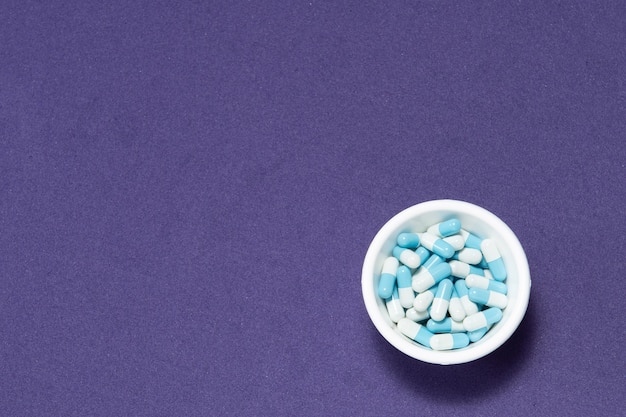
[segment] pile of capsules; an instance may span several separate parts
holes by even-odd
[[[456,217],[429,227],[425,233],[400,233],[391,256],[385,259],[378,287],[378,294],[385,302],[390,317],[402,334],[420,344],[435,350],[446,350],[462,348],[481,339],[495,323],[502,319],[502,311],[507,305],[506,269],[495,242],[489,238],[483,239],[463,229]]]

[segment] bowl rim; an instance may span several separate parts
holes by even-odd
[[[505,222],[488,210],[475,204],[464,201],[451,199],[442,199],[422,202],[407,208],[396,214],[381,227],[369,245],[363,264],[361,281],[363,299],[369,316],[377,330],[390,344],[410,357],[429,363],[444,365],[465,363],[484,357],[495,350],[510,338],[520,324],[527,310],[530,297],[531,280],[529,267],[526,255],[518,238]],[[408,221],[430,212],[445,211],[462,213],[482,219],[498,232],[506,242],[512,255],[516,259],[518,274],[518,292],[514,306],[503,326],[487,340],[468,349],[444,351],[434,351],[418,346],[407,339],[387,323],[381,313],[374,287],[371,282],[375,274],[374,267],[377,258],[392,231],[396,230]]]

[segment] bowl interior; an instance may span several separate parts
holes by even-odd
[[[427,362],[439,364],[452,364],[472,361],[488,354],[505,342],[518,327],[527,309],[530,291],[530,276],[526,256],[518,239],[507,225],[492,213],[478,206],[465,202],[453,200],[436,200],[419,204],[402,211],[387,222],[376,235],[369,248],[364,261],[362,277],[363,297],[369,315],[377,329],[386,340],[409,356]],[[385,258],[390,256],[398,234],[404,232],[423,232],[431,225],[446,220],[455,216],[461,221],[463,229],[473,233],[481,238],[490,238],[495,241],[504,261],[507,272],[508,306],[503,311],[503,318],[481,340],[462,349],[446,351],[434,351],[420,345],[401,334],[389,317],[384,301],[377,296],[377,289],[381,271]]]

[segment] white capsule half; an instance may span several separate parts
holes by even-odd
[[[491,280],[485,277],[477,275],[471,274],[465,278],[465,282],[468,288],[479,288],[499,292],[503,294],[507,294],[507,286],[503,282],[499,282],[495,280]]]
[[[405,316],[405,312],[400,302],[397,286],[396,288],[395,286],[392,295],[393,296],[386,300],[386,305],[390,319],[395,323],[396,323]]]
[[[465,347],[469,345],[469,340],[468,336],[464,333],[449,333],[445,334],[436,334],[430,338],[430,343],[432,350],[444,350],[457,349]]]
[[[428,311],[419,312],[414,308],[409,308],[411,309],[406,310],[406,318],[407,318],[415,322],[420,322],[426,320],[430,318],[430,315]]]
[[[484,273],[483,270],[467,263],[463,262],[459,260],[452,260],[448,262],[450,266],[451,270],[451,275],[458,278],[464,278],[471,274],[475,274],[480,275]]]
[[[418,256],[416,252],[410,249],[399,247],[401,246],[396,246],[393,250],[392,254],[403,264],[410,268],[415,269],[420,265],[421,261],[420,257]]]
[[[465,242],[462,236],[460,235],[455,235],[444,238],[442,239],[453,247],[455,251],[459,251],[463,249],[464,247]]]
[[[425,312],[431,305],[435,295],[435,289],[430,289],[417,295],[414,300],[413,306],[417,312]]]
[[[480,263],[482,259],[482,253],[480,250],[472,248],[463,248],[457,252],[456,256],[459,261],[467,263],[467,264],[476,265]]]
[[[448,310],[450,317],[455,321],[461,322],[466,316],[466,312],[456,291],[454,288],[453,290],[449,305]]]
[[[438,321],[442,321],[445,317],[448,310],[449,302],[452,294],[453,284],[451,280],[447,279],[443,279],[439,284],[434,298],[432,304],[430,311],[430,315],[433,320]]]

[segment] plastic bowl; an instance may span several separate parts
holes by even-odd
[[[370,245],[365,257],[362,272],[362,292],[367,311],[375,327],[384,338],[396,348],[410,357],[429,363],[444,365],[466,363],[488,355],[506,342],[519,326],[528,307],[531,284],[528,262],[524,251],[518,239],[510,228],[499,218],[485,209],[471,203],[454,200],[435,200],[418,204],[402,211],[389,220],[376,235]],[[481,340],[461,349],[442,351],[435,351],[421,345],[401,334],[389,317],[384,301],[376,294],[384,259],[390,256],[398,235],[403,232],[422,232],[432,225],[454,217],[459,218],[464,229],[482,238],[490,238],[494,240],[500,252],[507,271],[508,305],[503,311],[503,316]]]

